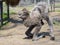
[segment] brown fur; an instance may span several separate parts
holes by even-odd
[[[18,4],[20,0],[4,0],[7,5],[10,4],[8,5],[14,6],[18,5]]]
[[[22,13],[20,18],[24,20],[24,24],[26,27],[30,27],[32,25],[37,25],[41,24],[41,21],[42,19],[39,13],[35,14],[37,13],[34,14],[39,16],[31,18],[29,14],[29,11],[25,8],[21,11],[24,13]],[[33,15],[32,14],[32,16],[33,16]]]
[[[24,24],[26,27],[29,27],[29,29],[26,32],[27,35],[31,34],[31,32],[33,28],[35,28],[34,33],[33,33],[33,40],[37,40],[42,36],[39,37],[37,36],[40,30],[41,30],[41,27],[42,27],[42,22],[44,22],[42,21],[43,19],[46,20],[50,29],[49,35],[50,34],[51,40],[54,40],[55,38],[54,38],[54,34],[53,34],[53,23],[52,20],[49,18],[48,14],[50,13],[48,12],[48,6],[46,2],[40,2],[32,9],[31,13],[29,14],[29,16],[27,16],[25,15],[28,11],[25,11],[25,14],[24,14],[24,11],[22,11],[23,13],[22,13],[23,15],[21,17],[24,17],[24,18],[27,17],[26,19],[24,19]],[[33,25],[34,27],[32,27]],[[40,8],[38,9],[38,8]],[[35,25],[35,26],[34,25]],[[32,29],[31,28],[32,28]]]

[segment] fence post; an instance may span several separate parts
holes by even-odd
[[[9,13],[9,1],[7,1],[8,3],[7,7],[7,11],[8,23],[10,18]]]
[[[50,0],[51,11],[55,11],[55,0]]]
[[[54,12],[55,10],[55,0],[54,1]]]
[[[36,0],[34,0],[34,4],[36,4]]]
[[[1,4],[1,27],[3,24],[3,2],[4,1],[0,0]]]

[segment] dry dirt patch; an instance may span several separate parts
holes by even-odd
[[[25,32],[27,29],[22,23],[20,20],[20,19],[18,15],[12,15],[12,17],[10,18],[15,19],[10,22],[10,23],[3,27],[4,29],[5,30],[0,30],[0,45],[60,45],[60,25],[54,25],[54,32],[56,40],[55,41],[51,41],[50,39],[51,38],[47,36],[46,38],[42,38],[37,41],[33,41],[30,39],[23,39],[26,35],[25,36]],[[47,32],[49,28],[46,22],[45,25],[42,27],[41,32]],[[59,15],[60,13],[56,12],[54,12],[49,15],[52,17],[56,15]],[[12,26],[15,25],[15,27]],[[16,21],[18,22],[15,22]],[[10,28],[11,27],[13,28]]]

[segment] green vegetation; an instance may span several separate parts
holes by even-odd
[[[56,25],[60,26],[60,22],[54,21],[53,20],[53,24]]]
[[[7,17],[7,7],[5,3],[3,3],[3,19],[6,19]],[[28,6],[20,7],[18,6],[15,8],[19,10],[20,8],[20,10],[24,8],[28,8],[26,9],[31,10],[32,9],[34,5],[30,5]],[[10,9],[10,15],[15,14],[16,14],[16,11],[14,9]],[[57,6],[55,7],[60,6],[60,3],[56,3],[55,6]],[[58,9],[56,9],[55,12],[60,12],[60,10]],[[55,22],[53,23],[59,25],[59,22]],[[4,23],[6,22],[5,20]]]
[[[20,7],[21,9],[26,8],[29,10],[30,10],[34,7],[32,6],[29,6],[25,7]]]
[[[56,8],[57,7],[60,6],[60,3],[55,3]]]
[[[55,12],[60,12],[60,9],[56,9]]]
[[[55,10],[55,12],[60,12],[60,3],[55,3],[55,7],[57,7]]]

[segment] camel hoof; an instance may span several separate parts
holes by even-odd
[[[51,37],[51,41],[52,39],[54,42],[55,38],[56,37]]]
[[[32,39],[32,41],[37,41],[39,39]]]
[[[44,36],[41,38],[45,38],[45,34]]]
[[[33,38],[32,41],[36,41],[40,38],[37,37],[35,38]]]
[[[26,38],[22,38],[25,39],[32,39],[32,37],[24,37]]]

